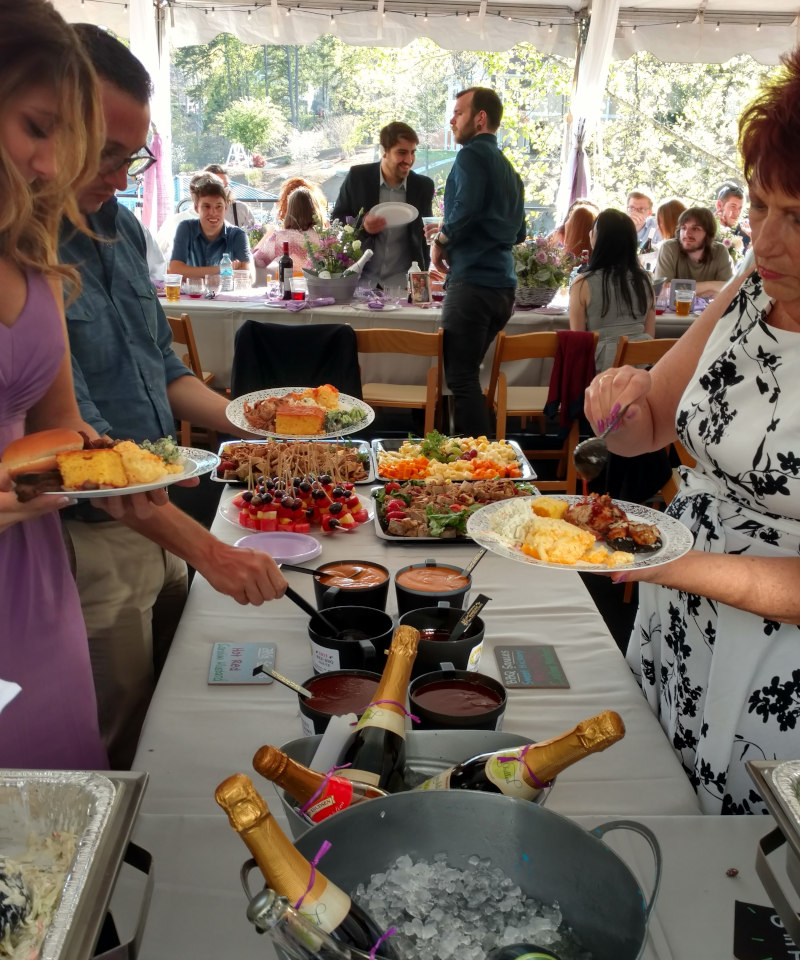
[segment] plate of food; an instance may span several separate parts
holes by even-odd
[[[221,502],[218,511],[220,516],[230,523],[254,532],[277,532],[310,534],[312,530],[330,534],[336,530],[348,532],[354,531],[372,518],[375,507],[369,498],[362,498],[352,492],[352,484],[326,487],[317,482],[308,493],[296,489],[297,496],[292,496],[274,486],[270,490],[260,485],[253,490],[244,490]]]
[[[490,441],[485,437],[448,437],[433,430],[422,439],[379,439],[371,441],[375,456],[377,479],[385,481],[403,481],[415,479],[464,480],[503,478],[529,480],[535,478],[535,473],[517,442],[504,440]]]
[[[440,542],[464,542],[469,539],[467,532],[467,521],[471,515],[488,504],[523,496],[527,497],[539,493],[531,482],[506,479],[489,479],[472,481],[423,481],[391,482],[371,490],[375,504],[375,531],[380,539],[397,542],[433,541]]]
[[[375,414],[371,407],[362,400],[343,394],[329,383],[315,388],[291,387],[265,389],[240,396],[227,405],[226,414],[229,421],[239,428],[262,436],[280,439],[331,439],[356,432],[368,426],[374,419]]]
[[[145,492],[162,488],[185,479],[211,472],[220,462],[217,455],[209,451],[177,445],[171,437],[136,444],[132,441],[91,441],[78,431],[54,429],[27,435],[10,444],[3,453],[2,463],[11,473],[18,499],[24,501],[39,495],[62,496],[66,494],[79,500]]]
[[[679,521],[644,505],[613,500],[607,495],[592,494],[588,497],[563,495],[518,498],[510,501],[493,503],[472,514],[467,521],[467,531],[474,541],[501,556],[521,562],[558,570],[608,572],[659,566],[679,558],[693,548],[692,532]]]
[[[241,483],[251,485],[258,476],[296,478],[312,480],[326,476],[358,484],[375,482],[375,469],[370,443],[362,440],[339,440],[335,441],[297,440],[283,441],[270,439],[257,441],[234,441],[221,444],[218,453],[221,462],[210,478],[215,482],[236,484]]]

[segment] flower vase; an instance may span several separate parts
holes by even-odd
[[[538,308],[546,306],[552,301],[557,292],[557,288],[543,287],[535,287],[522,285],[518,285],[516,290],[515,301],[517,305],[530,308]]]
[[[323,279],[304,269],[303,274],[307,282],[309,300],[324,298],[333,298],[336,303],[349,303],[353,298],[360,279],[358,274],[352,274],[345,277],[334,277]]]

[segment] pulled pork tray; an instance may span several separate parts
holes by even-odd
[[[372,490],[376,504],[375,519],[377,533],[380,538],[389,540],[402,539],[457,541],[467,539],[467,520],[470,515],[487,504],[522,496],[535,495],[538,491],[531,483],[506,479],[487,479],[470,481],[432,481],[414,480],[403,482],[392,481]]]

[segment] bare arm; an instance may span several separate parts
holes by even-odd
[[[714,296],[726,286],[727,280],[718,280],[716,281],[703,281],[696,284],[695,292],[697,296],[702,297]]]
[[[203,527],[172,504],[167,504],[158,511],[156,516],[144,519],[133,517],[124,518],[127,525],[183,559],[201,573],[217,591],[233,597],[239,604],[257,604],[283,596],[287,584],[277,565],[270,555],[255,550],[236,548],[219,540]]]
[[[652,304],[645,319],[644,326],[644,332],[652,338],[655,338],[655,305]]]
[[[588,284],[583,276],[578,276],[573,282],[569,292],[569,323],[571,331],[586,331],[586,314],[590,299],[590,292]]]
[[[747,275],[743,274],[733,278],[673,347],[648,371],[632,367],[611,368],[597,376],[587,390],[584,409],[591,426],[596,427],[627,403],[631,404],[622,426],[607,437],[609,449],[616,453],[630,456],[659,449],[676,439],[675,417],[680,397],[693,374],[702,351],[715,325],[737,294]]]
[[[800,558],[772,558],[725,554],[714,554],[693,550],[681,558],[659,568],[647,568],[612,576],[615,581],[630,580],[648,581],[703,596],[771,620],[800,625],[800,592],[796,589],[800,575]]]
[[[200,426],[246,439],[257,436],[239,429],[228,420],[225,412],[229,402],[229,398],[212,390],[193,375],[178,377],[167,385],[167,394],[171,409],[176,419],[185,419]]]
[[[168,273],[179,274],[185,277],[203,277],[207,275],[218,275],[220,271],[219,265],[211,266],[202,266],[196,267],[190,266],[180,260],[174,259],[169,262]]]

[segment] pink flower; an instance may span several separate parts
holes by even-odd
[[[535,258],[538,263],[542,264],[546,264],[548,261],[548,256],[546,252],[541,250],[536,253]]]

